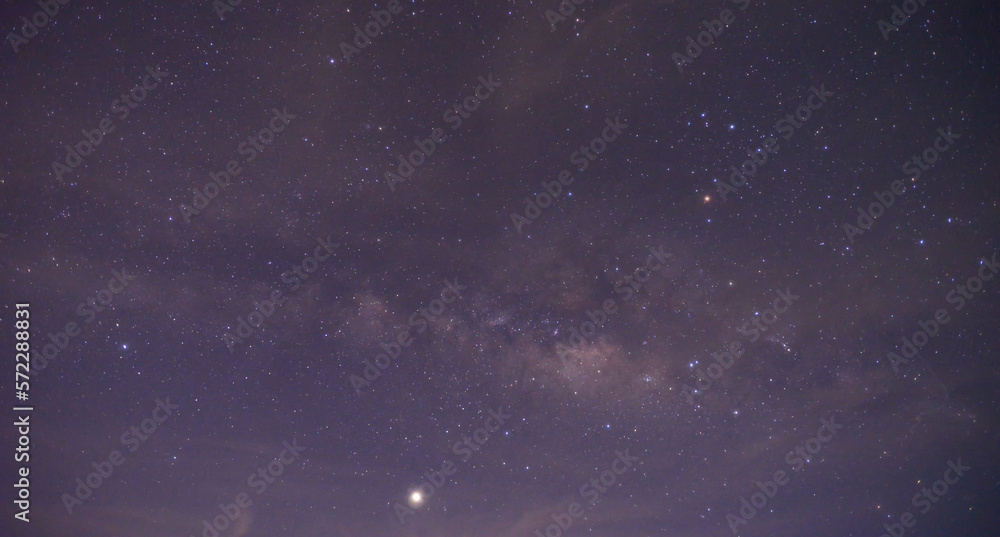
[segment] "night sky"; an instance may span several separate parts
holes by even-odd
[[[926,0],[849,2],[606,0],[423,1],[150,1],[14,0],[2,6],[0,201],[0,341],[5,342],[2,535],[42,537],[454,537],[997,536],[1000,507],[1000,188],[1000,6],[990,1]],[[30,383],[23,401],[15,390],[16,303],[30,303]],[[15,504],[20,468],[30,468],[30,508]],[[18,452],[18,420],[30,415],[30,449]]]

